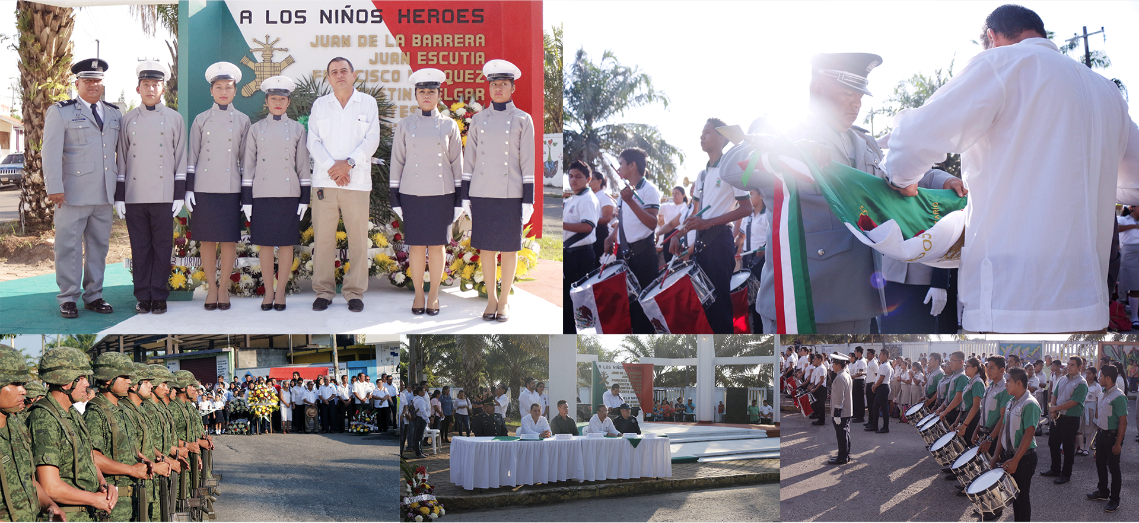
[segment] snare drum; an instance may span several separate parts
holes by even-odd
[[[981,474],[973,480],[965,490],[966,495],[980,513],[992,513],[1011,505],[1019,494],[1019,489],[1015,480],[1002,469],[991,469]]]
[[[957,457],[950,467],[963,487],[968,487],[969,483],[982,474],[990,470],[989,464],[988,455],[980,452],[980,447],[975,446],[966,450]]]
[[[918,428],[919,432],[926,444],[927,448],[935,443],[940,438],[948,432],[948,427],[942,419],[936,418],[930,420]]]
[[[708,334],[712,332],[703,308],[714,300],[713,287],[702,270],[692,260],[680,264],[669,272],[668,268],[640,293],[638,300],[653,326],[657,334]]]
[[[947,432],[940,437],[928,449],[938,463],[944,467],[950,466],[964,451],[966,447],[965,440],[955,432]]]
[[[928,410],[923,401],[914,405],[907,410],[905,414],[907,421],[907,423],[914,426],[928,414]]]
[[[932,419],[938,418],[938,415],[935,413],[931,413],[920,419],[920,421],[916,422],[913,426],[920,429],[924,424],[928,422]]]
[[[794,401],[795,405],[799,408],[805,417],[810,416],[813,412],[812,402],[810,400],[810,394],[802,394],[795,397]]]
[[[730,296],[732,304],[734,334],[751,334],[752,332],[749,322],[750,314],[755,302],[755,298],[759,288],[759,282],[753,275],[750,269],[743,269],[733,274],[730,281]]]
[[[635,276],[623,261],[617,261],[594,270],[577,282],[571,285],[570,294],[578,333],[587,334],[632,334],[630,309],[630,300],[635,299],[640,292],[640,287]]]

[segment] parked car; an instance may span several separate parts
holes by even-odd
[[[9,184],[19,184],[23,178],[24,160],[24,153],[15,153],[7,155],[0,164],[0,185]]]

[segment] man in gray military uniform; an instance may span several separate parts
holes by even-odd
[[[853,410],[853,383],[850,375],[846,368],[849,361],[848,357],[834,352],[831,356],[831,370],[835,372],[835,377],[831,384],[831,407],[829,411],[820,415],[825,418],[827,414],[832,415],[838,446],[838,452],[836,456],[830,459],[828,463],[834,465],[841,465],[850,462],[850,423]]]
[[[76,300],[82,294],[85,309],[108,315],[114,310],[102,297],[105,266],[112,224],[112,206],[117,169],[115,153],[118,139],[121,115],[116,105],[100,101],[103,87],[102,78],[109,64],[98,58],[83,60],[73,65],[70,71],[77,76],[75,84],[78,97],[52,105],[46,112],[42,152],[43,170],[49,200],[57,207],[54,218],[56,280],[61,292],[57,297],[63,318],[78,318]]]
[[[118,175],[115,193],[115,209],[126,220],[131,245],[134,294],[138,302],[135,309],[138,314],[152,312],[159,314],[166,312],[173,240],[173,218],[183,209],[186,190],[187,157],[184,120],[178,112],[160,104],[165,81],[169,74],[168,68],[160,62],[144,61],[137,66],[138,86],[136,90],[142,98],[142,105],[126,114],[122,119],[118,148]]]
[[[801,183],[799,193],[817,333],[870,333],[872,319],[886,312],[879,271],[880,257],[854,237],[834,214],[814,184]],[[787,134],[791,140],[812,142],[808,149],[816,157],[829,155],[832,160],[885,179],[885,174],[879,165],[884,155],[876,142],[865,130],[852,125],[858,116],[863,95],[869,95],[866,75],[883,60],[878,55],[863,53],[816,54],[811,60],[810,113],[806,120]],[[765,322],[765,332],[775,332],[776,304],[774,289],[774,265],[769,258],[763,266],[757,309]],[[921,183],[921,187],[965,190],[960,180],[940,171],[929,171]],[[763,176],[760,188],[766,207],[774,208],[774,176]]]

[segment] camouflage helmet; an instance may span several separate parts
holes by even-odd
[[[110,382],[119,376],[126,376],[131,377],[135,372],[134,364],[128,356],[122,353],[116,352],[106,352],[99,355],[95,360],[92,366],[95,380]]]
[[[29,399],[47,395],[47,390],[43,383],[36,381],[32,382],[25,383],[26,394],[25,397]]]
[[[133,382],[138,383],[144,380],[153,380],[154,376],[153,370],[148,364],[140,362],[133,363],[135,370],[131,377]]]
[[[175,388],[184,389],[195,384],[197,380],[191,372],[187,370],[180,370],[174,373],[175,380],[173,384]]]
[[[177,380],[173,375],[164,365],[158,364],[152,364],[148,365],[151,371],[151,376],[152,382],[156,385],[161,383],[174,382]]]
[[[7,345],[0,344],[0,387],[13,383],[25,383],[33,380],[35,378],[28,369],[24,355],[16,349]]]
[[[90,359],[84,352],[79,349],[67,347],[57,347],[46,350],[41,358],[39,366],[40,378],[47,384],[65,385],[70,383],[81,376],[89,376],[92,372]]]

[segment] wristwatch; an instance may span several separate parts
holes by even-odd
[[[346,159],[346,161],[353,169],[356,165],[354,159],[349,157],[349,158]]]

